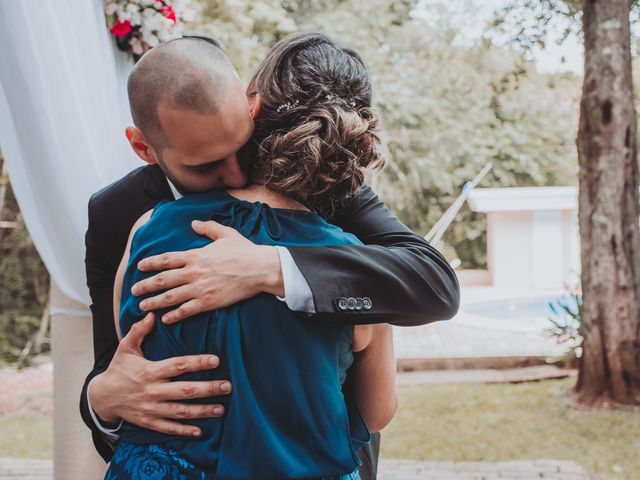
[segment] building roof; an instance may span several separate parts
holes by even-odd
[[[577,210],[577,186],[559,186],[557,187],[520,187],[498,188],[475,188],[469,194],[468,202],[473,211],[482,212],[534,211],[547,210]]]

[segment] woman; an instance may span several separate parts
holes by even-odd
[[[106,478],[154,478],[277,479],[290,478],[359,479],[357,449],[369,440],[369,431],[377,431],[387,424],[396,409],[395,371],[390,325],[356,326],[323,323],[298,317],[272,295],[262,294],[231,307],[198,315],[176,325],[157,324],[144,343],[145,357],[155,360],[186,354],[215,353],[222,359],[219,369],[182,376],[180,380],[230,379],[234,389],[231,396],[214,400],[225,405],[225,416],[195,421],[203,433],[198,439],[170,436],[126,424]],[[143,315],[138,306],[139,299],[130,295],[131,286],[144,276],[135,266],[141,258],[160,253],[203,246],[210,241],[193,233],[190,221],[212,219],[236,229],[255,243],[273,245],[359,245],[359,240],[325,221],[338,204],[361,187],[366,167],[382,168],[384,161],[378,151],[377,116],[371,108],[371,84],[362,60],[354,51],[340,47],[322,34],[301,34],[279,41],[259,68],[250,85],[251,106],[257,119],[255,137],[258,147],[252,173],[252,184],[244,189],[192,194],[174,202],[162,203],[135,223],[117,278],[114,303],[116,323],[124,335]],[[349,394],[344,396],[341,388],[349,368]]]

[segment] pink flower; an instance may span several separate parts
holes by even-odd
[[[117,23],[112,27],[110,31],[117,37],[120,38],[124,37],[130,33],[132,29],[131,24],[129,20],[125,20]]]
[[[175,12],[172,6],[167,5],[162,7],[161,10],[165,17],[171,20],[172,20],[174,26],[177,22],[177,20]]]

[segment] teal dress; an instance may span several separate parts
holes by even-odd
[[[105,478],[112,479],[132,478],[137,480],[184,479],[248,480],[253,479],[358,479],[358,449],[369,441],[369,432],[351,398],[341,387],[352,360],[353,326],[317,320],[291,312],[284,303],[272,295],[261,294],[230,307],[197,315],[174,325],[164,325],[159,319],[165,310],[158,311],[155,328],[144,340],[143,351],[146,359],[157,360],[184,355],[210,353],[220,356],[220,366],[209,371],[185,374],[175,380],[230,380],[234,389],[230,395],[192,401],[196,403],[219,403],[225,406],[225,416],[184,422],[200,427],[203,433],[199,439],[167,435],[124,423],[120,440]],[[130,294],[131,285],[151,275],[139,271],[135,266],[142,258],[171,251],[181,251],[206,246],[211,240],[193,233],[191,220],[213,220],[233,228],[258,245],[313,246],[361,245],[358,239],[310,212],[272,208],[260,202],[253,203],[238,199],[222,191],[187,195],[180,200],[158,204],[148,222],[138,229],[132,240],[129,263],[124,276],[119,325],[124,336],[143,315],[138,306],[141,299]]]

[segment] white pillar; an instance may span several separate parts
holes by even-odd
[[[52,281],[51,294],[51,326],[52,356],[54,371],[54,416],[53,420],[54,436],[54,475],[56,480],[97,480],[103,478],[106,466],[95,450],[92,441],[90,431],[83,423],[79,410],[79,399],[85,377],[92,368],[93,360],[92,335],[92,324],[90,312],[86,306],[69,298]]]

